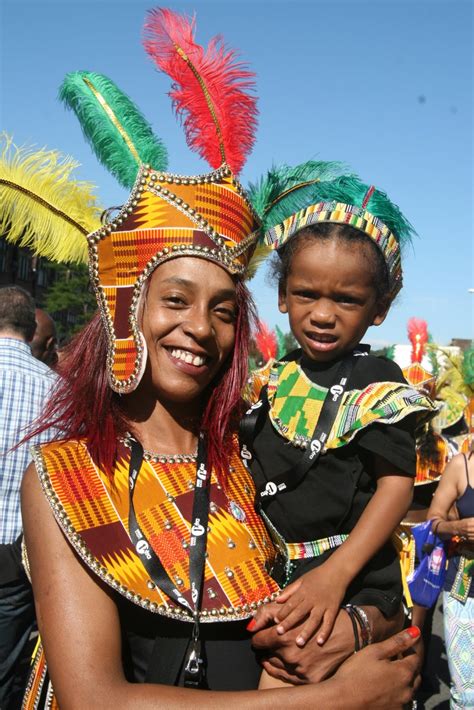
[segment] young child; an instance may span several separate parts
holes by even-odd
[[[305,168],[274,170],[253,194],[255,204],[263,217],[266,243],[278,252],[279,311],[288,314],[291,330],[301,348],[255,374],[251,408],[242,423],[242,452],[250,467],[257,489],[257,502],[281,554],[282,566],[272,572],[281,586],[287,586],[279,599],[281,606],[272,618],[281,634],[304,621],[296,641],[301,647],[314,632],[320,645],[330,636],[339,608],[344,604],[353,624],[357,645],[371,642],[364,612],[354,605],[375,605],[386,617],[395,614],[401,605],[402,587],[398,556],[389,538],[409,507],[416,467],[414,432],[417,414],[428,415],[436,409],[429,399],[407,385],[396,363],[370,355],[360,343],[370,325],[380,326],[402,284],[400,242],[410,237],[411,227],[385,194],[349,175],[327,180],[317,177],[317,164],[307,164],[308,179],[304,180]],[[254,632],[270,621],[264,607],[249,627]],[[279,684],[264,673],[260,688]]]

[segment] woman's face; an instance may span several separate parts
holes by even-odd
[[[143,383],[146,387],[151,384],[158,399],[173,402],[191,402],[199,396],[220,370],[233,349],[235,337],[236,305],[236,288],[231,276],[221,267],[204,259],[189,257],[180,257],[166,262],[158,267],[151,276],[142,315],[141,323],[148,350],[148,364]]]

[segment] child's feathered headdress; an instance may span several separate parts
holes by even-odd
[[[280,249],[300,230],[310,225],[327,222],[350,225],[366,234],[380,249],[386,261],[391,285],[391,298],[395,297],[402,285],[402,277],[400,247],[412,238],[413,229],[396,205],[391,202],[385,193],[364,183],[338,163],[307,163],[294,169],[303,173],[299,181],[287,167],[283,172],[283,180],[272,176],[276,171],[271,171],[261,185],[252,193],[255,204],[264,221],[264,241],[272,249]],[[329,173],[318,177],[318,165],[329,165]],[[316,175],[312,175],[311,165],[316,165]],[[329,175],[332,169],[337,175]]]

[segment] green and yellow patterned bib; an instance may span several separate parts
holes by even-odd
[[[305,374],[298,363],[294,361],[277,361],[253,375],[245,394],[251,403],[255,402],[262,385],[266,384],[270,406],[269,416],[274,427],[283,437],[296,446],[305,448],[312,435],[328,390],[312,382]],[[375,382],[360,390],[353,389],[345,393],[325,448],[332,449],[341,447],[349,443],[359,431],[374,423],[383,424],[392,424],[401,420],[410,414],[417,413],[424,418],[429,418],[437,412],[436,405],[427,397],[405,383],[391,382]]]

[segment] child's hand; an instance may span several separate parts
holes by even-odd
[[[346,590],[346,585],[340,573],[336,574],[337,570],[332,571],[326,563],[308,572],[285,589],[277,599],[278,608],[274,617],[277,624],[277,633],[282,634],[307,619],[296,640],[297,645],[304,646],[307,640],[318,630],[317,643],[322,645],[330,635],[343,598]]]

